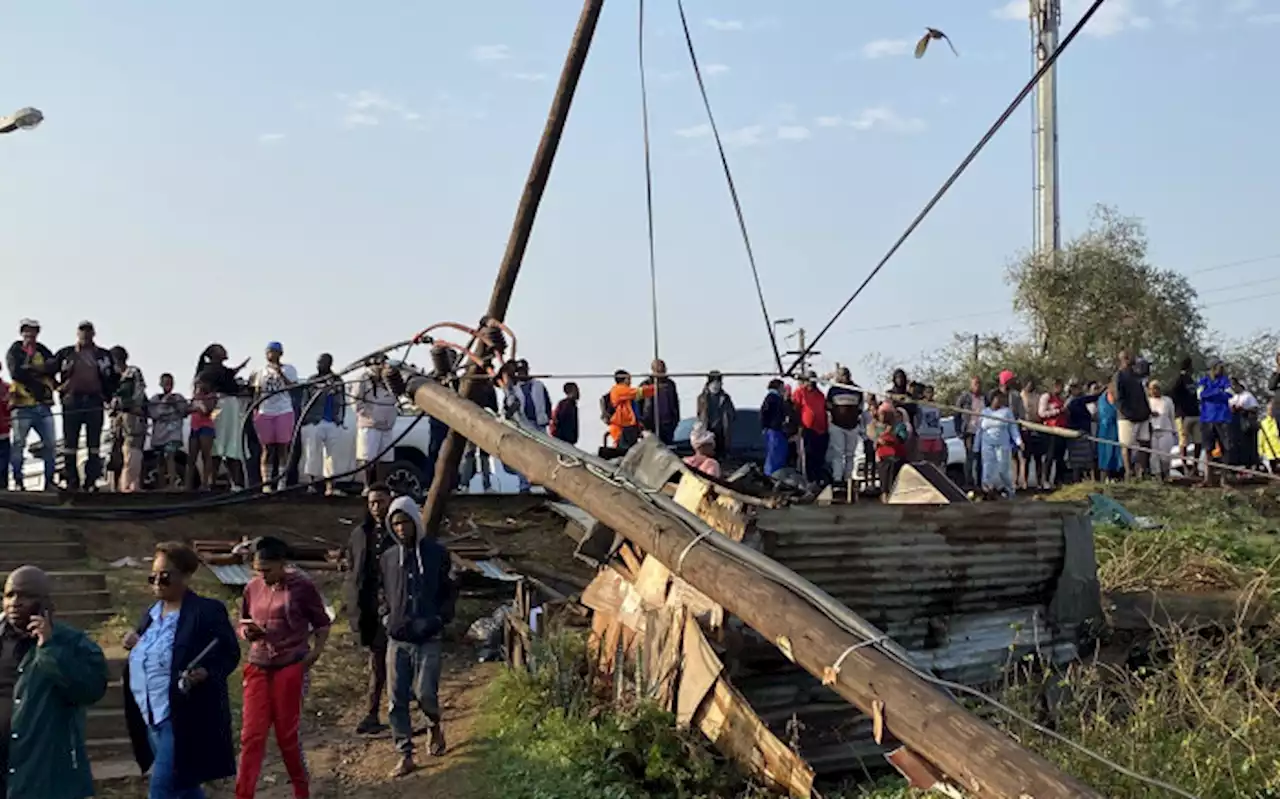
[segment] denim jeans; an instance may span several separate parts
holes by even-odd
[[[12,414],[11,448],[9,458],[18,487],[23,487],[21,479],[29,434],[34,431],[43,445],[41,451],[44,465],[45,489],[52,490],[55,469],[57,442],[51,406],[46,405],[15,408]]]
[[[413,727],[410,709],[411,702],[415,699],[428,720],[429,728],[440,723],[438,692],[441,669],[441,639],[437,638],[420,644],[390,640],[387,649],[387,664],[390,683],[390,698],[389,719],[395,748],[402,754],[409,755],[413,753]]]
[[[174,739],[171,720],[167,719],[156,726],[148,726],[147,732],[154,759],[151,771],[148,799],[205,799],[205,793],[201,787],[197,786],[180,790],[174,787],[175,769],[174,752]]]
[[[78,464],[78,451],[81,432],[85,434],[87,454],[83,486],[87,488],[95,487],[101,475],[101,463],[99,455],[103,429],[105,408],[101,396],[65,395],[63,400],[64,428],[63,442],[64,476],[68,490],[78,490],[81,486]]]

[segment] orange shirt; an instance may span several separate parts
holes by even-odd
[[[652,383],[638,388],[622,384],[614,384],[609,393],[610,402],[615,409],[610,420],[609,433],[615,442],[620,442],[622,429],[639,425],[631,402],[639,398],[653,397],[655,387]]]

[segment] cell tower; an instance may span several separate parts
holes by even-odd
[[[1033,250],[1057,252],[1061,249],[1059,202],[1059,172],[1056,75],[1056,62],[1041,78],[1034,92],[1033,113],[1033,148],[1035,168],[1033,234]],[[1058,48],[1061,15],[1061,0],[1029,0],[1033,70],[1038,70]]]

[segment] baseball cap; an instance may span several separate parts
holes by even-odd
[[[283,348],[281,343],[277,341],[272,341],[267,344],[266,349],[268,351],[283,352]]]
[[[20,332],[27,329],[31,329],[40,330],[41,328],[39,321],[31,318],[23,318],[19,324],[19,330]]]
[[[1013,371],[1007,369],[999,372],[999,382],[1002,387],[1006,385],[1015,379],[1015,375]]]
[[[91,321],[87,320],[82,320],[77,324],[77,329],[80,330],[95,331],[95,326]]]

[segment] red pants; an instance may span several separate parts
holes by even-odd
[[[235,793],[236,799],[253,799],[262,767],[268,733],[274,726],[278,746],[291,782],[295,799],[309,799],[309,778],[299,740],[299,728],[306,673],[304,667],[300,664],[270,670],[247,663],[243,673],[244,694],[240,758]]]

